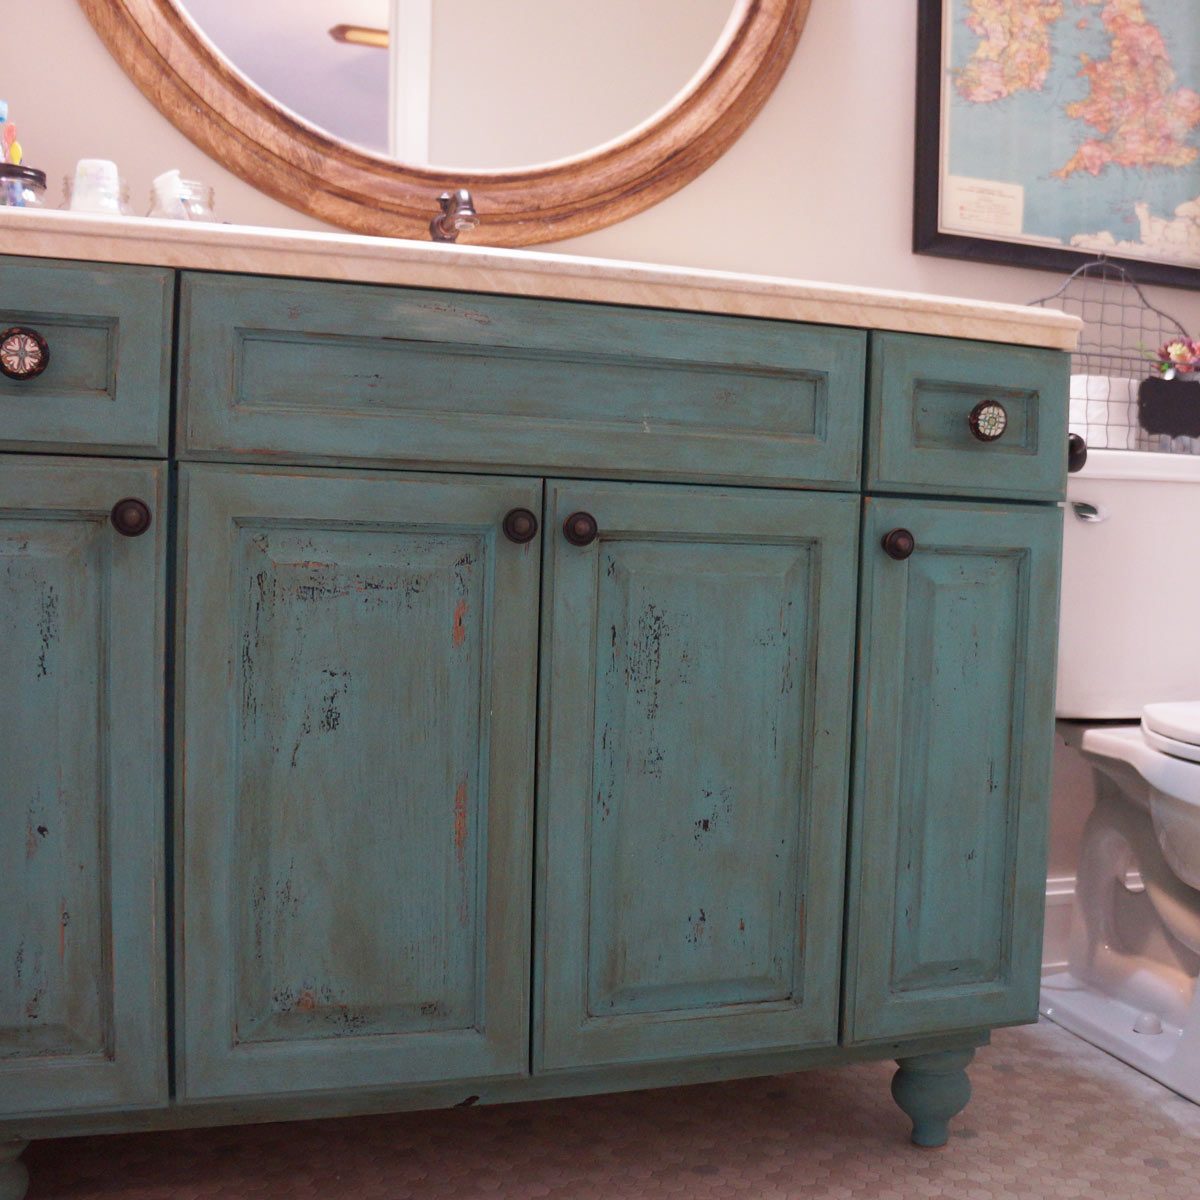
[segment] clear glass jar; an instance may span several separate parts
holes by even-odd
[[[24,166],[6,163],[0,165],[0,206],[8,207],[45,208],[46,176],[44,172]]]
[[[198,221],[216,221],[214,210],[215,198],[214,189],[197,181],[180,179],[169,197],[165,196],[156,188],[151,189],[149,217]]]
[[[119,204],[120,214],[128,216],[133,215],[130,189],[127,180],[122,177],[119,181]],[[66,210],[71,210],[71,203],[74,192],[75,178],[71,175],[64,175],[63,182],[62,201],[60,208]]]

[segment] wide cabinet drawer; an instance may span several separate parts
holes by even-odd
[[[181,470],[181,642],[179,840],[178,1087],[187,1098],[352,1088],[526,1073],[539,544],[515,544],[500,534],[508,510],[540,508],[541,481],[308,471],[269,473],[244,468],[188,465]]]
[[[168,269],[72,263],[4,257],[0,261],[0,449],[162,456],[167,450],[174,274]]]
[[[153,1105],[167,1099],[163,764],[166,543],[165,468],[158,464],[0,455],[0,680],[4,712],[0,736],[0,1116]],[[152,525],[139,536],[122,536],[109,517],[115,502],[129,497],[140,499],[152,512]]]
[[[276,461],[334,463],[356,458],[376,465],[498,468],[521,473],[572,473],[776,484],[787,487],[858,487],[867,335],[860,331],[758,319],[395,288],[185,274],[182,280],[179,383],[181,456],[193,458],[256,457]]]
[[[858,497],[562,481],[548,485],[543,633],[534,1066],[540,1070],[836,1044],[837,1032],[858,513]],[[568,540],[582,525],[596,535],[583,546]]]
[[[1029,1021],[1036,1017],[1045,881],[1045,845],[1052,734],[1061,513],[1052,507],[868,498],[864,518],[860,641],[849,902],[844,1040],[854,1042]],[[911,533],[912,541],[887,536],[899,530]]]
[[[1056,501],[1064,494],[1067,462],[1067,399],[1070,356],[1060,351],[897,333],[871,334],[869,406],[869,447],[866,482],[868,490]]]

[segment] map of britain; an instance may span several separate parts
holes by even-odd
[[[944,232],[1071,248],[1131,258],[1200,267],[1200,2],[1196,0],[943,0],[944,60],[949,70],[943,91],[942,180],[940,225]]]

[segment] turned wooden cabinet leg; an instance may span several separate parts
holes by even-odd
[[[25,1140],[18,1141],[0,1141],[0,1200],[21,1200],[25,1197],[29,1179],[28,1171],[24,1163],[20,1161],[20,1156],[28,1144]]]
[[[965,1069],[974,1057],[974,1050],[945,1051],[898,1059],[898,1069],[893,1077],[891,1089],[894,1100],[913,1122],[912,1143],[924,1147],[939,1147],[945,1145],[949,1135],[948,1122],[965,1107],[971,1097],[971,1085]]]

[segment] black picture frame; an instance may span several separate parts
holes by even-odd
[[[1035,245],[942,232],[939,221],[941,182],[941,119],[942,85],[945,74],[942,61],[944,0],[918,0],[918,20],[913,227],[913,252],[918,254],[1050,271],[1064,275],[1099,257],[1094,251]],[[1194,290],[1200,287],[1200,268],[1170,264],[1155,260],[1105,256],[1105,261],[1124,267],[1139,282]]]

